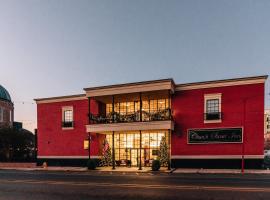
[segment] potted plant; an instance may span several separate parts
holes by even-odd
[[[160,167],[160,161],[158,160],[153,160],[152,165],[152,171],[159,171]]]
[[[96,164],[95,160],[91,159],[89,161],[88,159],[87,166],[88,170],[95,170],[96,168]]]

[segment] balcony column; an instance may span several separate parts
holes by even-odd
[[[114,103],[115,105],[114,100],[114,94],[112,97],[112,121],[114,124],[115,120],[115,114],[114,111],[115,113],[114,108]]]
[[[115,167],[115,147],[114,142],[115,144],[114,139],[114,133],[115,133],[113,130],[112,141],[112,168],[114,171]]]
[[[91,122],[91,97],[88,97],[88,124],[92,123]]]
[[[141,155],[142,145],[142,134],[140,129],[140,143],[139,156],[139,160],[140,158],[139,163],[139,170],[142,170],[142,164],[141,159],[142,159]]]
[[[172,111],[171,106],[171,93],[169,89],[168,92],[168,101],[169,115],[169,119],[171,120]]]
[[[171,170],[171,131],[169,128],[168,133],[168,170]]]
[[[139,95],[140,93],[140,122],[142,122],[142,95],[140,91]]]

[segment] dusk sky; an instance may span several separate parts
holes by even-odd
[[[131,0],[35,0],[0,0],[0,82],[10,93],[15,105],[15,120],[24,122],[24,127],[32,131],[36,126],[36,106],[33,99],[47,97],[83,93],[83,88],[88,87],[165,78],[173,78],[176,83],[182,83],[270,74],[270,0],[176,0]],[[266,90],[266,106],[269,106],[269,79]]]

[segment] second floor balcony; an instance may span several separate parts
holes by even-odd
[[[91,123],[96,124],[101,124],[116,123],[120,123],[139,122],[160,121],[165,121],[170,120],[172,119],[171,110],[170,108],[164,108],[166,109],[162,109],[154,111],[150,111],[140,110],[133,112],[120,113],[118,112],[110,112],[106,115],[104,115],[90,114],[90,119]]]
[[[161,80],[122,84],[90,88],[85,89],[88,100],[88,111],[89,123],[87,126],[87,132],[94,132],[119,131],[146,130],[150,129],[151,130],[172,129],[173,125],[171,105],[171,96],[174,92],[174,82],[170,79],[165,79]]]

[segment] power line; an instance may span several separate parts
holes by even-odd
[[[19,104],[29,104],[34,105],[35,103],[34,102],[24,101],[14,101],[14,103]]]

